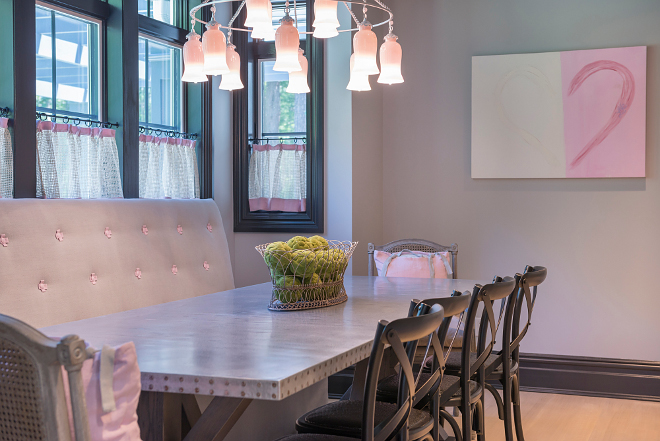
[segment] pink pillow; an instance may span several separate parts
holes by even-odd
[[[104,396],[106,403],[114,397],[115,410],[104,412],[103,407],[101,389],[101,369],[102,351],[97,352],[93,359],[89,359],[84,362],[81,370],[82,374],[91,437],[91,441],[140,441],[140,431],[137,418],[137,407],[141,389],[141,377],[134,343],[130,342],[109,350],[114,349],[114,363],[112,375],[112,396]],[[64,383],[69,409],[69,415],[71,415],[68,380],[66,373],[64,373]],[[70,421],[72,436],[73,432],[72,420]]]
[[[451,277],[453,273],[449,262],[450,256],[449,252],[428,253],[415,251],[415,252],[405,250],[398,253],[391,253],[378,250],[374,252],[374,260],[379,276],[396,277],[423,278],[431,278],[433,273],[434,278],[441,278],[446,279]]]

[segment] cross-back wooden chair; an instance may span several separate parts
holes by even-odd
[[[414,406],[418,409],[422,409],[431,402],[431,412],[434,422],[433,439],[439,439],[442,419],[437,396],[447,385],[442,383],[445,369],[445,361],[447,356],[451,351],[452,343],[456,339],[457,329],[454,329],[454,335],[447,336],[452,318],[465,312],[470,302],[470,296],[456,291],[450,297],[427,299],[421,301],[413,300],[410,311],[409,316],[417,315],[419,305],[427,305],[433,307],[437,304],[443,308],[445,317],[442,324],[424,346],[426,347],[424,360],[432,360],[432,369],[428,371],[422,370],[422,365],[416,374],[416,388]],[[383,379],[378,385],[378,400],[388,402],[396,402],[401,395],[400,384],[400,374],[394,374]],[[444,353],[440,343],[446,339],[450,340],[450,344]]]
[[[64,366],[68,374],[75,436],[77,441],[88,441],[90,436],[81,370],[82,364],[88,357],[84,341],[75,335],[66,336],[59,342],[50,339],[34,328],[14,318],[0,314],[0,399],[2,411],[0,415],[0,434],[2,439],[17,441],[39,440],[50,441],[71,441],[71,435],[61,367]]]
[[[493,307],[495,302],[510,296],[516,286],[516,281],[511,277],[500,278],[496,277],[493,283],[485,285],[475,285],[466,316],[464,335],[464,343],[460,353],[461,368],[458,376],[450,375],[445,375],[445,381],[449,385],[439,398],[439,404],[442,416],[455,428],[456,424],[453,417],[444,411],[444,407],[459,407],[461,412],[463,439],[470,439],[471,429],[475,430],[480,440],[484,440],[484,424],[483,401],[484,386],[486,375],[486,367],[489,361],[496,357],[493,353],[499,320],[496,317]],[[476,337],[474,331],[477,323],[477,312],[482,304],[483,309],[479,324],[479,333],[477,339],[477,352],[470,351],[471,340]],[[459,440],[458,434],[454,428],[457,440]],[[450,353],[447,364],[452,356]]]
[[[374,251],[378,250],[392,253],[396,253],[405,250],[426,252],[430,253],[443,252],[451,252],[451,260],[450,264],[452,269],[454,279],[457,279],[457,263],[458,245],[455,243],[448,246],[441,245],[430,241],[418,239],[404,239],[391,242],[381,246],[377,246],[372,243],[368,243],[368,275],[371,276],[377,275],[375,270]]]
[[[368,364],[364,395],[364,400],[345,400],[331,403],[311,411],[299,418],[295,425],[300,434],[282,438],[281,441],[340,441],[357,438],[366,441],[386,441],[396,437],[400,440],[432,440],[433,420],[429,412],[414,409],[417,388],[412,363],[418,339],[433,337],[444,318],[444,311],[441,306],[436,306],[434,312],[429,305],[418,305],[418,315],[391,321],[380,321],[377,327],[375,338]],[[401,392],[400,400],[395,404],[378,401],[376,397],[378,381],[385,350],[390,348],[401,367],[402,374],[399,387]],[[440,343],[436,336],[432,344],[441,350]]]

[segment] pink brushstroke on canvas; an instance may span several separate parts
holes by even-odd
[[[646,47],[624,48],[564,52],[560,53],[561,61],[562,89],[564,116],[564,131],[566,154],[566,177],[645,177],[645,141],[646,111],[645,106],[646,84]]]

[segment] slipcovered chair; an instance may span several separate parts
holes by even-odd
[[[449,246],[442,245],[429,241],[418,239],[404,239],[391,242],[381,246],[377,246],[372,243],[368,243],[368,276],[373,276],[377,275],[375,270],[374,255],[374,251],[383,251],[391,253],[397,253],[406,250],[413,251],[418,251],[427,253],[450,252],[452,257],[450,263],[453,273],[452,278],[457,279],[457,261],[458,245],[454,243]]]
[[[63,384],[62,366],[66,369],[70,390],[73,423],[76,441],[89,441],[90,437],[81,370],[82,364],[88,357],[84,341],[76,336],[67,336],[58,342],[50,339],[35,329],[20,321],[4,315],[0,315],[0,399],[2,410],[0,414],[0,433],[2,439],[29,440],[70,441],[71,436],[65,391]]]
[[[367,371],[364,395],[365,400],[345,400],[331,403],[311,411],[299,418],[295,425],[300,434],[282,438],[281,441],[341,441],[358,438],[367,441],[391,439],[401,432],[404,439],[415,440],[432,440],[433,419],[429,412],[419,410],[414,408],[415,403],[427,393],[418,394],[412,365],[412,361],[418,340],[429,337],[434,338],[434,348],[441,350],[440,344],[435,333],[442,323],[445,313],[441,306],[430,307],[421,303],[417,308],[418,315],[388,322],[382,320],[378,324]],[[377,401],[376,396],[378,380],[383,360],[384,351],[390,347],[401,367],[402,373],[399,384],[400,397],[396,404]]]

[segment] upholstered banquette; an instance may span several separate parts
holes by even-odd
[[[228,246],[220,212],[212,200],[25,200],[0,200],[0,313],[15,317],[38,328],[203,295],[234,288]]]

